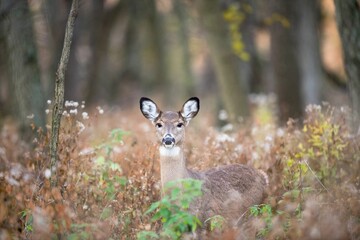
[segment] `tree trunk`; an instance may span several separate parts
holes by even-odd
[[[178,74],[176,74],[178,79],[177,78],[178,85],[176,88],[172,87],[171,89],[181,89],[181,93],[178,100],[183,101],[191,96],[195,95],[195,89],[194,78],[193,73],[191,67],[191,59],[189,45],[188,22],[189,16],[188,16],[184,5],[182,1],[173,0],[173,4],[174,4],[173,8],[174,14],[176,18],[178,27],[177,31],[178,47],[179,54],[174,57],[179,60],[176,65]],[[174,91],[172,97],[177,93]]]
[[[345,59],[345,67],[348,80],[348,86],[351,102],[353,114],[353,121],[352,121],[354,132],[360,133],[360,62],[360,2],[356,0],[335,0],[336,12],[336,18],[338,27],[342,42],[344,59]]]
[[[109,37],[103,35],[103,30],[105,26],[102,25],[104,21],[104,0],[93,0],[89,2],[90,8],[86,18],[89,23],[87,29],[89,39],[87,44],[90,52],[87,67],[88,65],[87,74],[87,87],[86,85],[87,90],[85,98],[87,102],[90,105],[105,99],[107,87],[106,86],[108,82],[107,79],[102,79],[100,80],[99,76],[100,66],[102,62],[103,58],[102,49],[102,41],[107,41],[106,37]]]
[[[79,8],[79,12],[74,29],[72,41],[72,50],[69,57],[69,62],[65,77],[66,81],[65,88],[65,100],[71,100],[80,101],[85,99],[86,95],[86,87],[88,83],[89,78],[90,64],[92,58],[92,54],[90,46],[90,37],[89,39],[91,24],[91,13],[90,15],[92,1],[81,1],[81,8]]]
[[[5,116],[10,114],[10,108],[9,97],[10,99],[9,91],[9,87],[10,81],[8,80],[9,76],[9,73],[7,67],[7,58],[6,54],[0,54],[0,130],[1,128],[3,123],[4,117]],[[8,10],[4,9],[2,5],[0,4],[0,49],[6,49],[6,35],[7,35],[4,30],[5,26],[1,22],[4,22],[3,19],[7,14]]]
[[[297,8],[293,1],[283,0],[273,0],[269,3],[272,8],[273,16],[280,16],[284,18],[283,21],[273,21],[271,27],[271,58],[275,83],[276,83],[276,91],[278,98],[280,117],[280,123],[282,124],[286,123],[289,118],[300,118],[302,115],[302,109],[300,71],[298,57],[298,47],[297,30],[299,18]]]
[[[71,1],[44,1],[42,7],[42,12],[45,17],[47,25],[47,29],[49,29],[49,40],[50,38],[49,48],[47,51],[51,54],[49,67],[47,70],[45,83],[44,87],[46,95],[45,94],[46,99],[51,99],[53,96],[53,90],[55,87],[55,81],[53,81],[60,59],[62,50],[66,24],[68,14],[70,10],[71,6]]]
[[[18,1],[14,4],[12,0],[3,0],[0,4],[0,8],[3,9],[7,6],[12,5],[9,9],[8,15],[3,19],[3,28],[6,38],[6,51],[8,56],[7,63],[10,70],[9,73],[11,80],[10,84],[12,95],[11,95],[13,107],[12,106],[13,113],[17,119],[23,132],[31,128],[26,128],[29,123],[28,117],[33,116],[34,123],[38,126],[45,126],[44,108],[45,100],[43,96],[42,88],[40,78],[40,72],[38,64],[37,51],[34,38],[32,20],[28,4],[28,1],[22,0]]]
[[[301,72],[302,97],[304,105],[313,104],[319,104],[321,99],[321,88],[323,76],[319,49],[319,34],[318,34],[320,14],[319,8],[317,0],[303,0],[297,1],[298,5],[298,10],[300,14],[298,37],[299,41],[299,61]]]
[[[139,1],[126,0],[124,3],[127,7],[127,26],[125,30],[121,57],[123,61],[120,74],[122,81],[114,81],[111,89],[115,94],[120,95],[118,91],[121,85],[121,90],[126,92],[128,86],[134,86],[134,84],[141,84],[144,90],[144,94],[166,93],[167,84],[170,80],[170,75],[168,55],[166,51],[166,44],[165,37],[166,31],[164,28],[164,20],[157,10],[156,4],[156,0],[151,0],[143,2]]]
[[[51,184],[54,188],[57,184],[56,164],[58,160],[58,147],[59,133],[61,118],[63,112],[64,96],[64,88],[65,74],[66,72],[70,54],[70,49],[72,41],[75,22],[76,17],[78,13],[78,0],[73,0],[65,32],[64,44],[62,53],[59,65],[56,73],[55,86],[55,99],[53,104],[52,119],[52,123],[50,145],[51,168],[52,173],[51,180]]]
[[[124,59],[119,73],[121,81],[113,81],[111,84],[111,95],[114,97],[119,94],[118,90],[123,84],[126,85],[132,82],[139,82],[141,79],[142,67],[140,54],[141,50],[140,37],[139,31],[140,32],[142,18],[141,11],[142,3],[137,1],[125,0],[124,3],[127,9],[127,25],[125,29],[123,44],[122,49],[123,49],[121,58]]]
[[[157,12],[158,18],[162,19],[162,22],[169,23],[160,27],[163,29],[161,35],[162,41],[166,43],[162,47],[162,52],[163,64],[161,67],[165,76],[165,80],[164,85],[166,90],[162,94],[167,107],[173,106],[193,95],[194,91],[194,81],[192,72],[190,55],[188,43],[189,39],[187,35],[188,31],[187,27],[188,19],[186,15],[184,4],[180,1],[172,1],[172,10],[166,13]]]
[[[89,80],[87,84],[87,90],[88,88],[86,99],[89,104],[104,101],[109,102],[113,100],[112,91],[112,80],[110,76],[109,57],[108,58],[109,52],[110,36],[116,26],[118,17],[123,13],[124,7],[124,2],[120,1],[114,6],[108,9],[104,9],[104,0],[94,0],[92,5],[92,9],[90,19],[94,19],[91,27],[90,44],[92,55],[90,63],[89,76]]]
[[[142,80],[146,82],[147,87],[151,90],[150,93],[156,92],[157,93],[161,93],[164,100],[171,105],[173,104],[175,99],[171,99],[171,87],[171,83],[173,79],[172,75],[171,62],[171,49],[169,49],[168,28],[166,28],[170,25],[165,23],[169,21],[169,16],[162,13],[157,10],[157,4],[158,4],[156,0],[147,1],[146,6],[148,10],[146,11],[147,15],[143,21],[148,21],[144,23],[147,28],[147,35],[149,39],[149,47],[153,47],[152,53],[153,55],[152,60],[149,61],[149,58],[143,58],[142,65],[144,69],[150,62],[153,62],[153,66],[155,74],[152,76],[156,77],[153,80],[149,79],[142,73]],[[151,51],[149,48],[147,51]]]
[[[210,55],[212,59],[217,77],[218,84],[220,88],[222,100],[229,117],[229,119],[232,123],[236,123],[240,117],[248,117],[249,115],[248,101],[246,91],[240,78],[238,67],[236,63],[237,59],[231,48],[231,42],[227,25],[223,19],[219,1],[215,0],[197,0],[195,3],[199,17],[205,32],[205,37],[208,44]]]
[[[241,35],[241,38],[244,44],[244,51],[251,57],[247,60],[241,59],[239,57],[239,63],[241,78],[248,92],[257,92],[261,91],[261,81],[260,77],[261,71],[258,56],[256,49],[255,42],[256,20],[257,2],[250,0],[232,0],[231,3],[233,4],[237,2],[240,4],[240,10],[244,17],[244,21],[240,24],[239,31]]]

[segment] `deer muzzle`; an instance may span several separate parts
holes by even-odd
[[[175,139],[172,135],[168,134],[166,134],[162,140],[162,144],[167,148],[172,148],[175,144]]]

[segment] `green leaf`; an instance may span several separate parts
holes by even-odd
[[[154,232],[150,231],[142,231],[137,234],[137,239],[140,240],[156,239],[159,239],[159,235]]]
[[[100,166],[103,166],[105,163],[105,158],[103,156],[99,156],[95,161],[96,164]]]
[[[120,171],[121,172],[122,171],[120,165],[118,163],[110,162],[110,169],[114,171]]]
[[[220,215],[216,215],[210,218],[211,219],[205,220],[207,221],[209,220],[210,222],[210,230],[213,231],[216,229],[220,229],[221,230],[224,226],[225,221],[224,217],[223,217]]]
[[[302,173],[306,173],[308,171],[308,167],[306,163],[300,163],[300,168],[302,172]]]
[[[155,210],[160,206],[160,202],[158,201],[159,202],[152,203],[150,207],[145,213],[146,214],[148,214],[154,211]]]
[[[272,213],[272,209],[270,205],[266,204],[262,206],[260,212],[262,213],[260,214],[268,213],[266,214],[271,214]]]
[[[201,226],[200,220],[195,216],[186,211],[189,207],[190,203],[198,196],[202,194],[201,188],[202,182],[198,180],[190,179],[183,179],[178,181],[172,181],[166,184],[166,188],[169,195],[165,195],[160,201],[153,203],[150,207],[145,213],[146,214],[156,211],[152,217],[152,221],[156,221],[160,220],[163,225],[160,234],[161,238],[169,238],[176,239],[180,238],[183,233],[190,230],[195,231],[197,228],[197,226]]]
[[[80,239],[77,233],[73,233],[69,235],[68,234],[67,239],[70,240],[76,240]]]
[[[112,130],[111,130],[110,134],[110,138],[114,141],[119,143],[120,142],[122,141],[123,137],[123,136],[131,134],[129,133],[131,132],[127,132],[119,128],[117,128]]]
[[[124,176],[118,177],[120,176],[116,176],[116,183],[117,181],[120,185],[125,186],[126,186],[127,182],[127,178]]]
[[[180,188],[174,188],[173,190],[172,188],[171,195],[171,199],[174,199],[178,198],[181,192]]]
[[[253,216],[258,216],[260,212],[259,209],[259,205],[253,205],[255,206],[251,206],[250,209],[250,214]]]

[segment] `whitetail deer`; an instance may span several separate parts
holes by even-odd
[[[179,112],[169,111],[162,112],[154,101],[144,97],[140,99],[140,108],[143,115],[153,123],[156,128],[157,136],[160,143],[161,184],[163,193],[165,184],[170,181],[188,178],[198,179],[203,181],[202,189],[203,194],[191,207],[191,212],[196,215],[202,222],[211,217],[217,215],[221,215],[232,225],[238,224],[239,220],[250,206],[261,203],[263,199],[266,186],[268,181],[265,173],[248,166],[239,164],[229,165],[220,167],[203,172],[198,172],[191,170],[186,167],[186,160],[184,156],[183,146],[185,134],[185,128],[191,119],[195,117],[199,111],[200,107],[199,99],[195,97],[191,98],[185,102],[182,108]]]

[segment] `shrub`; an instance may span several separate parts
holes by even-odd
[[[190,232],[194,233],[201,223],[197,217],[189,213],[190,204],[198,197],[202,195],[201,187],[202,181],[191,179],[180,179],[182,180],[172,181],[166,184],[165,188],[168,193],[159,201],[152,204],[145,214],[153,214],[151,221],[161,221],[162,225],[162,228],[159,234],[147,231],[138,233],[138,239],[157,238],[164,238],[179,239],[183,233]]]
[[[115,111],[102,114],[98,111],[88,114],[80,114],[82,108],[63,116],[59,142],[58,186],[51,189],[48,151],[49,135],[45,130],[34,127],[33,141],[28,143],[21,140],[13,123],[6,123],[0,131],[0,234],[2,238],[39,239],[63,238],[74,239],[130,239],[146,237],[152,238],[168,236],[175,238],[187,231],[192,231],[199,227],[198,220],[188,213],[189,204],[198,193],[187,182],[174,183],[167,197],[160,199],[158,151],[152,140],[154,136],[148,124],[141,122],[142,116],[132,111]],[[359,191],[360,152],[358,135],[352,135],[347,126],[349,114],[346,110],[325,105],[308,107],[303,122],[290,120],[285,128],[276,126],[273,121],[254,121],[242,128],[222,131],[205,124],[195,124],[187,129],[190,137],[186,142],[186,152],[190,166],[202,170],[223,164],[236,163],[248,164],[267,171],[270,181],[268,196],[263,204],[250,208],[246,227],[255,231],[253,238],[282,239],[355,239],[360,235],[359,218],[360,214]],[[214,227],[203,236],[210,237],[217,226],[223,229],[215,238],[236,237],[243,233],[244,227],[229,234],[230,230],[221,225],[221,216],[215,216],[207,221]],[[178,185],[188,184],[188,190],[175,190]],[[120,129],[129,129],[130,133]],[[150,209],[149,214],[143,214]]]

